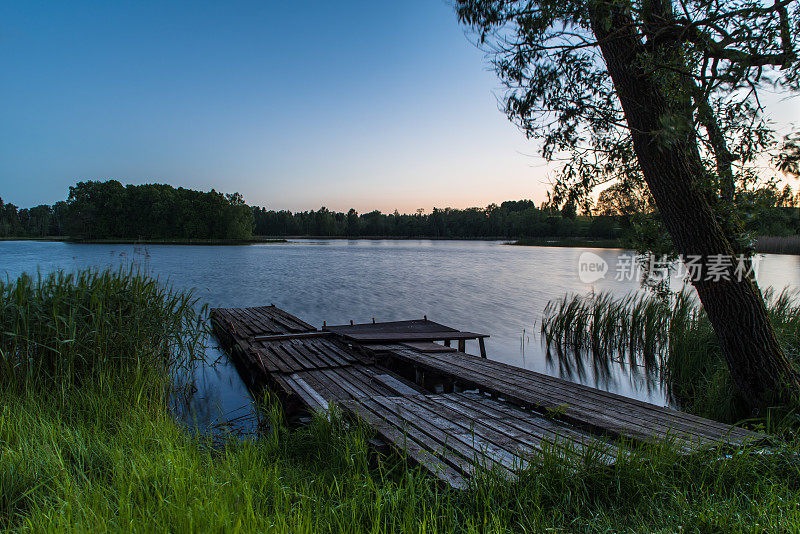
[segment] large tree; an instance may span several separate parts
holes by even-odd
[[[566,158],[553,191],[553,199],[589,204],[591,189],[612,179],[630,187],[646,187],[679,255],[700,257],[703,268],[751,249],[735,210],[736,190],[757,176],[758,155],[773,145],[771,131],[761,118],[760,89],[767,85],[785,90],[797,90],[800,78],[795,43],[800,27],[800,9],[794,0],[633,0],[457,0],[458,19],[473,29],[492,57],[496,70],[508,88],[505,111],[532,137],[542,138],[542,153],[548,159]],[[790,403],[800,396],[800,380],[776,338],[759,289],[751,276],[738,277],[732,260],[725,276],[694,280],[695,289],[714,327],[735,383],[756,410],[773,402]]]

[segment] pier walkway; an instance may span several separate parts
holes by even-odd
[[[670,441],[686,452],[718,444],[739,445],[762,437],[756,433],[487,359],[484,344],[485,334],[464,332],[427,320],[326,326],[320,330],[275,306],[217,309],[211,311],[212,326],[248,385],[270,387],[281,397],[289,416],[327,409],[333,403],[372,426],[383,441],[404,452],[448,485],[462,488],[478,469],[491,469],[512,478],[543,450],[560,451],[566,456],[578,452],[591,454],[609,464],[618,457],[621,438],[635,442]],[[465,342],[477,340],[481,357],[465,353]],[[458,351],[448,345],[457,340]]]

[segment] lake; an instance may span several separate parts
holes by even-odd
[[[84,267],[112,267],[135,264],[179,288],[194,289],[201,300],[213,307],[236,307],[274,304],[315,325],[395,320],[427,318],[456,328],[490,334],[485,344],[489,358],[557,376],[558,370],[547,365],[539,333],[541,315],[547,303],[566,294],[608,290],[620,295],[640,289],[640,282],[623,267],[630,253],[623,250],[509,246],[499,242],[406,240],[294,240],[287,243],[239,246],[108,245],[53,242],[0,242],[0,273],[13,278],[24,272],[48,272],[61,268],[69,271]],[[191,402],[191,414],[201,429],[215,428],[228,419],[247,421],[252,410],[248,394],[236,372],[216,347],[209,347],[207,360],[221,362],[197,369],[197,392]],[[800,288],[800,256],[765,255],[759,263],[758,279],[761,287]],[[591,385],[661,405],[667,404],[660,388],[618,369],[610,379],[599,382],[589,375],[583,381]],[[588,283],[586,274],[579,276],[579,264],[588,258],[607,267],[606,275]],[[477,353],[477,347],[467,343],[467,352]]]

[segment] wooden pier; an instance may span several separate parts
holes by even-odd
[[[216,309],[211,312],[212,326],[248,385],[270,387],[278,394],[290,416],[328,409],[333,403],[372,426],[383,441],[404,452],[450,486],[462,488],[477,469],[493,469],[512,478],[543,450],[589,451],[608,464],[618,458],[620,439],[641,442],[670,441],[686,452],[717,444],[738,445],[763,437],[756,433],[487,359],[484,342],[487,335],[460,331],[429,320],[326,326],[321,330],[274,306]],[[466,354],[466,341],[477,341],[480,357]],[[458,350],[450,347],[452,340],[458,342]]]

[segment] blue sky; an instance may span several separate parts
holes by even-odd
[[[75,180],[115,178],[124,183],[163,182],[186,187],[241,192],[249,203],[290,210],[327,208],[410,212],[417,208],[482,206],[508,199],[545,199],[548,171],[532,144],[498,110],[499,83],[481,54],[465,36],[449,3],[442,0],[367,1],[95,2],[26,2],[4,2],[0,8],[0,196],[23,207],[61,200]]]

